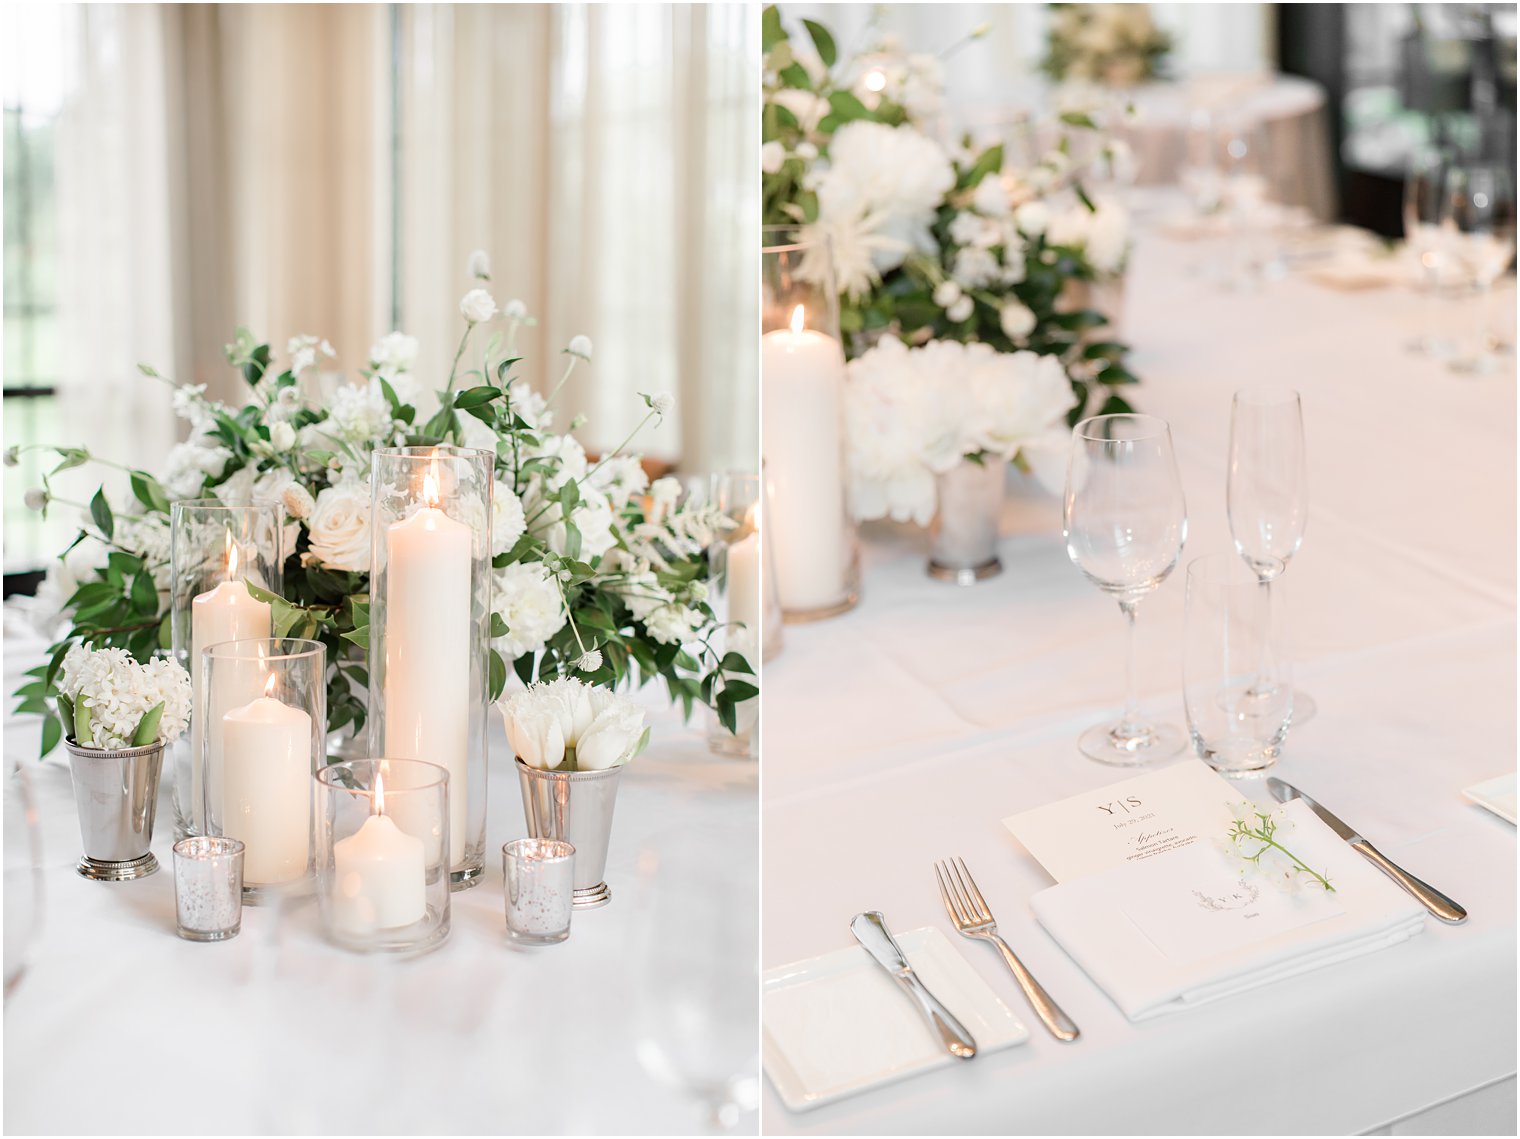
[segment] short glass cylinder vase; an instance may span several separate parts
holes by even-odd
[[[733,528],[717,538],[710,550],[715,608],[721,626],[714,640],[721,660],[734,654],[742,658],[751,671],[723,669],[723,683],[757,688],[763,623],[762,596],[763,551],[760,524],[761,485],[758,475],[730,472],[712,476],[711,502],[733,523]],[[714,708],[707,711],[709,749],[719,755],[754,759],[758,754],[759,695],[752,695],[736,704],[734,731],[722,725]]]
[[[764,459],[772,500],[767,537],[772,542],[778,595],[786,620],[796,622],[825,618],[849,611],[859,600],[858,530],[848,510],[844,419],[846,370],[838,318],[838,301],[828,242],[807,237],[795,226],[763,226],[761,371]]]
[[[1238,558],[1227,554],[1195,558],[1187,567],[1184,639],[1184,697],[1189,733],[1197,755],[1221,774],[1235,778],[1260,774],[1276,763],[1293,717],[1293,692],[1281,598]]]
[[[172,846],[178,935],[190,941],[222,941],[234,937],[240,932],[243,897],[243,864],[245,845],[236,838],[197,836],[178,841]]]
[[[524,838],[505,843],[502,849],[504,893],[507,933],[514,942],[532,945],[554,944],[568,939],[573,908],[573,874],[575,849],[571,843],[550,839]]]
[[[192,678],[191,726],[186,739],[171,747],[176,838],[208,833],[202,765],[205,752],[201,657],[208,645],[231,641],[267,638],[273,635],[271,605],[250,594],[250,587],[280,594],[285,554],[282,511],[276,506],[227,506],[215,499],[177,501],[171,505],[171,641],[174,658]]]
[[[299,892],[309,887],[312,859],[312,778],[325,762],[326,726],[326,647],[317,641],[289,638],[265,638],[212,644],[202,652],[201,681],[206,716],[201,734],[208,834],[240,839],[246,847],[243,869],[244,900],[255,905],[273,895]]]
[[[998,555],[999,529],[1007,463],[1001,458],[986,457],[979,461],[964,459],[937,477],[937,512],[931,524],[931,548],[927,571],[932,578],[960,585],[970,585],[1001,573],[1003,567]]]
[[[442,446],[383,449],[374,452],[372,469],[369,741],[371,754],[434,762],[449,772],[450,876],[455,890],[475,885],[484,867],[487,778],[487,728],[491,566],[490,526],[494,455],[488,451]]]
[[[329,764],[316,774],[316,871],[319,908],[324,934],[337,945],[359,952],[419,953],[437,946],[447,936],[450,925],[450,894],[448,772],[440,765],[407,759],[372,758]]]

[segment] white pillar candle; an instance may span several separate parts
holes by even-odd
[[[310,861],[312,774],[312,723],[308,713],[265,695],[222,716],[222,790],[223,802],[222,833],[245,842],[244,882],[255,885],[276,884],[296,880],[306,873]]]
[[[206,833],[204,789],[207,724],[217,724],[223,711],[249,702],[260,694],[265,679],[254,661],[219,664],[213,693],[203,692],[203,650],[209,646],[230,641],[270,638],[272,625],[271,606],[252,597],[245,582],[237,578],[238,547],[229,540],[227,556],[227,580],[194,598],[191,605],[191,659],[187,662],[192,678],[191,757],[191,809],[195,832]],[[214,732],[209,742],[212,762],[216,764],[221,753],[220,732]]]
[[[772,540],[780,604],[787,611],[819,610],[843,602],[848,593],[849,550],[844,527],[846,510],[843,447],[845,361],[840,343],[828,335],[804,327],[805,311],[798,305],[790,329],[768,332],[762,337],[763,431],[765,462],[772,489],[772,517],[768,519],[768,538]]]
[[[355,834],[338,841],[333,848],[336,892],[332,902],[335,925],[355,933],[368,933],[375,930],[403,928],[420,920],[426,915],[426,891],[423,841],[401,831],[390,817],[378,813],[370,815]]]
[[[438,764],[449,772],[448,793],[451,868],[462,864],[467,830],[471,619],[470,612],[472,537],[471,529],[430,504],[411,517],[388,526],[387,535],[384,698],[385,702],[384,755],[389,758],[412,758]],[[436,478],[428,475],[426,498],[436,503]]]

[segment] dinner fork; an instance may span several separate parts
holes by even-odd
[[[1044,1025],[1054,1036],[1065,1042],[1075,1041],[1080,1035],[1079,1029],[1044,990],[998,933],[995,920],[983,896],[962,860],[957,858],[952,861],[936,863],[935,870],[944,904],[957,932],[968,938],[990,941],[998,948],[1025,996]]]

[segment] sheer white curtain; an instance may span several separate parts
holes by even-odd
[[[457,300],[468,285],[464,265],[472,248],[491,252],[496,299],[521,298],[541,321],[523,340],[526,374],[541,386],[557,380],[569,338],[584,332],[596,345],[593,366],[578,370],[564,394],[564,417],[589,416],[581,435],[591,450],[615,447],[643,415],[636,392],[672,391],[679,399],[676,414],[638,441],[642,450],[694,470],[755,466],[758,451],[756,331],[758,264],[758,21],[751,5],[621,5],[416,6],[397,9],[400,122],[398,209],[400,318],[404,329],[423,339],[427,367],[445,373],[458,336]]]

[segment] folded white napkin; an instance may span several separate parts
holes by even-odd
[[[1328,877],[1335,889],[1330,895],[1311,885],[1292,895],[1265,879],[1249,879],[1237,890],[1230,887],[1232,868],[1212,845],[1198,844],[1049,888],[1033,896],[1030,904],[1041,923],[1131,1020],[1138,1021],[1230,995],[1403,941],[1422,930],[1426,911],[1327,828],[1304,803],[1295,801],[1286,806],[1294,829],[1281,840],[1294,854]]]
[[[799,1112],[859,1091],[940,1066],[966,1062],[952,1058],[905,992],[863,949],[857,946],[766,972],[763,985],[763,1059],[765,1071],[788,1108]],[[937,928],[925,927],[898,934],[896,939],[923,984],[940,1000],[971,1034],[980,1054],[1026,1041],[1029,1032]]]

